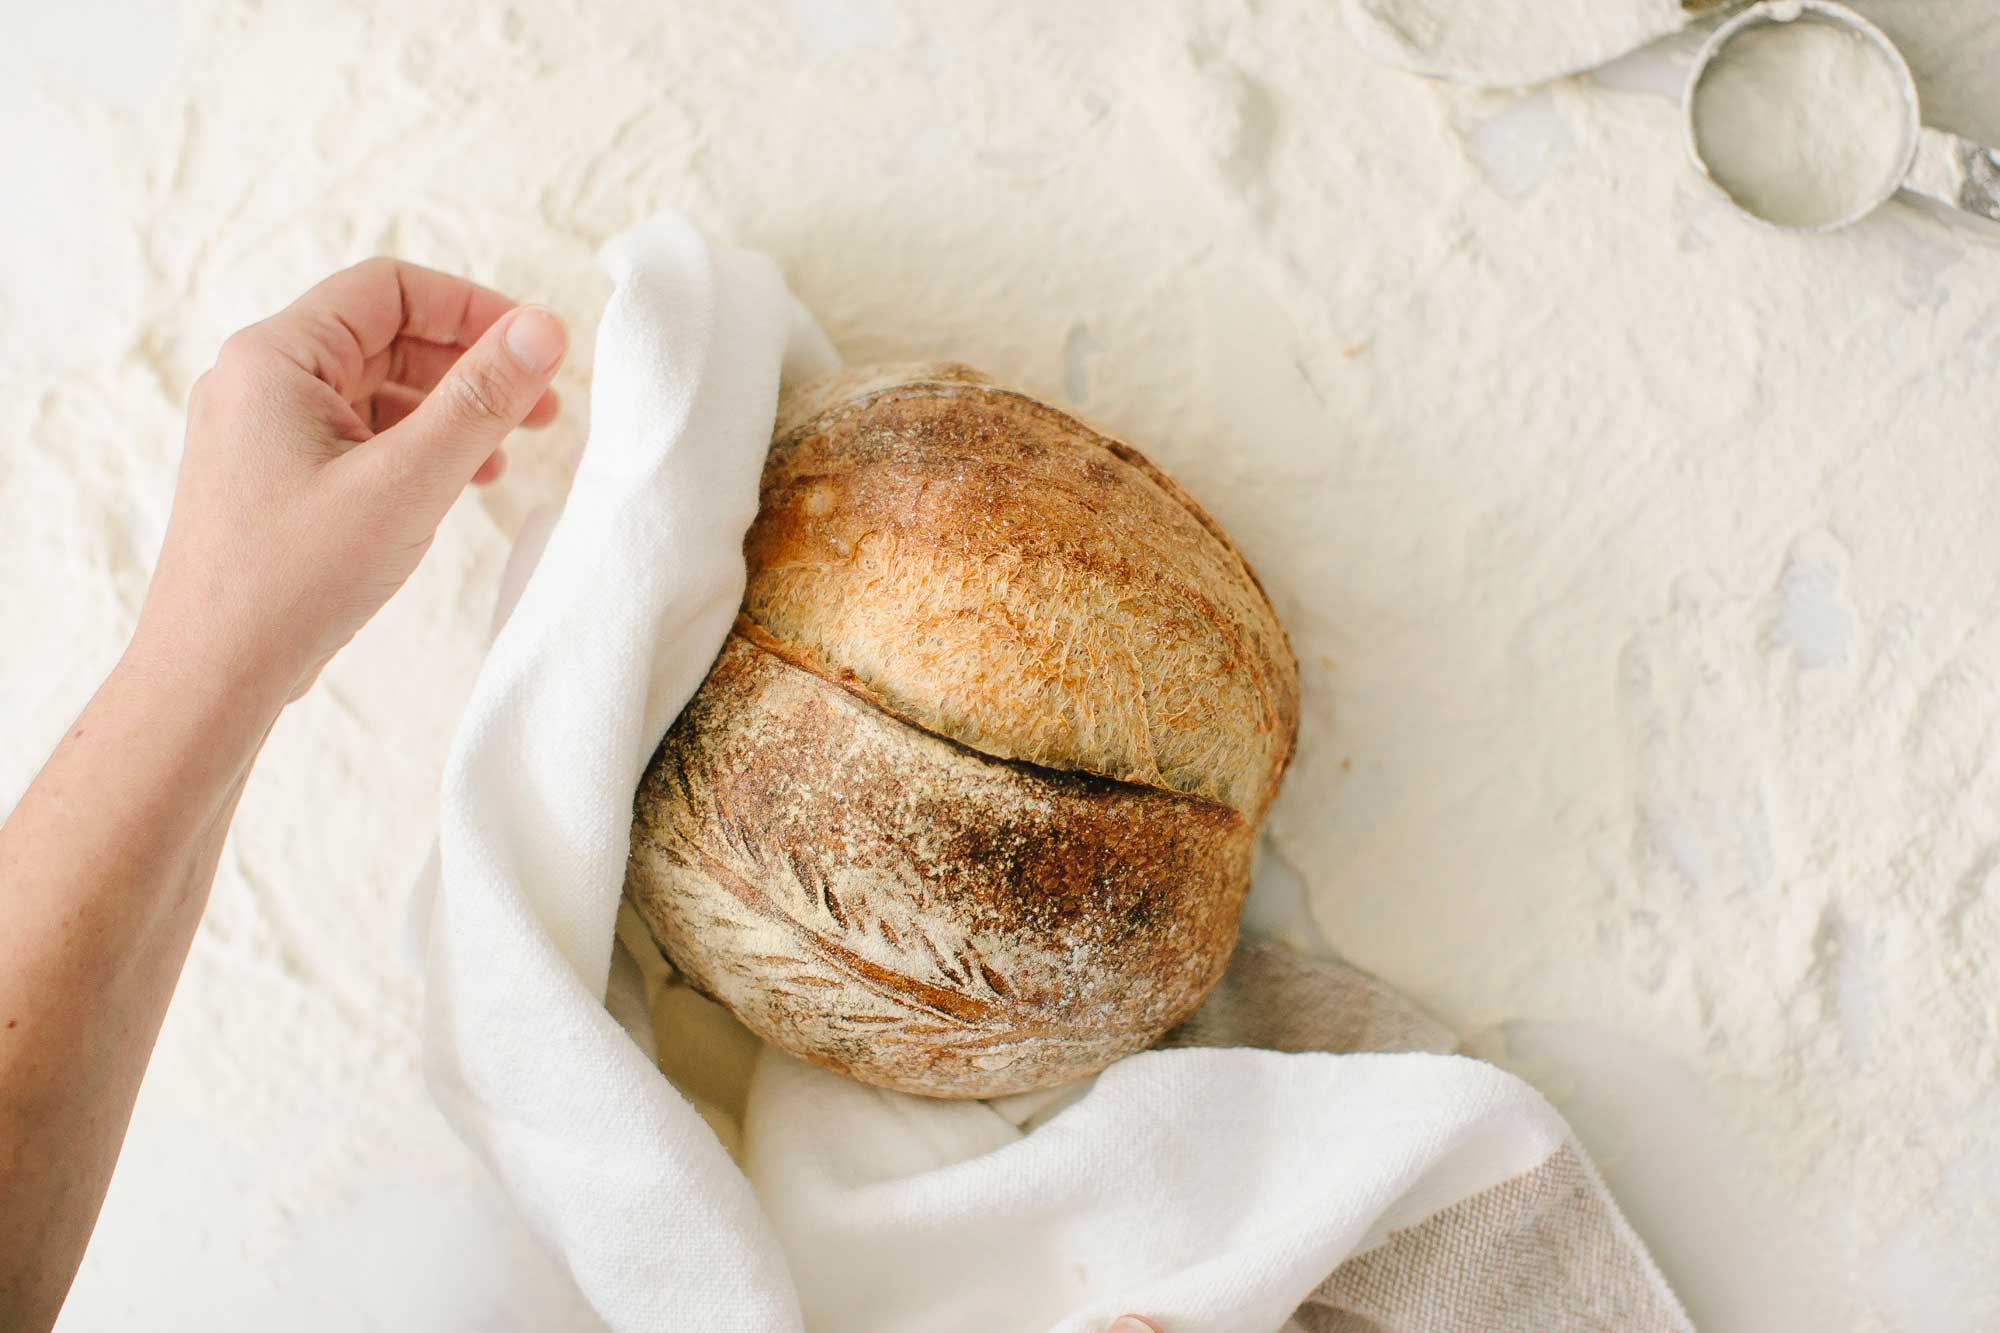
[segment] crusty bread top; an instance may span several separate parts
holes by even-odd
[[[1199,506],[1133,448],[960,365],[862,368],[804,386],[787,396],[764,478],[761,509],[747,539],[746,615],[799,660],[914,724],[990,756],[1211,797],[1259,819],[1274,794],[1294,741],[1298,714],[1297,665],[1274,612],[1245,561]]]

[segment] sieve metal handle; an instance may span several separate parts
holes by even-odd
[[[1902,188],[1978,217],[2000,222],[2000,151],[1927,126],[1919,130],[1912,164],[1902,183]]]

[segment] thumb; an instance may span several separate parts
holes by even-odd
[[[409,416],[370,443],[393,454],[397,470],[432,483],[453,497],[531,411],[550,383],[567,350],[567,335],[561,322],[550,310],[522,305],[496,321],[474,345],[466,350]]]

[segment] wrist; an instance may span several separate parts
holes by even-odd
[[[142,630],[91,698],[34,782],[42,821],[56,830],[43,835],[89,842],[95,877],[107,886],[172,883],[181,889],[119,911],[118,939],[140,939],[181,912],[197,879],[206,884],[201,860],[218,844],[248,775],[281,706],[237,674],[224,673],[192,656],[171,652],[172,642]]]
[[[217,637],[178,632],[143,617],[107,683],[107,688],[159,709],[161,724],[184,721],[190,734],[200,736],[219,754],[240,753],[246,763],[255,753],[291,695],[291,683],[271,665]]]

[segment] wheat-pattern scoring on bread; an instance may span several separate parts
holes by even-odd
[[[1189,1012],[1219,976],[1235,936],[1256,829],[1289,756],[1298,717],[1296,665],[1261,587],[1211,519],[1134,450],[959,366],[852,371],[788,395],[764,478],[760,512],[745,544],[750,576],[742,615],[707,680],[670,730],[638,791],[628,894],[669,960],[760,1034],[797,1054],[882,1086],[941,1096],[991,1096],[1075,1078],[1147,1044]]]

